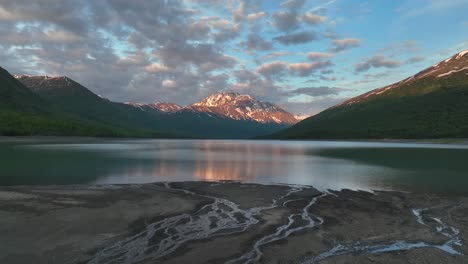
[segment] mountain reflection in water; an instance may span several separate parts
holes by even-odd
[[[320,189],[360,189],[364,190],[387,189],[460,193],[468,193],[464,186],[468,186],[468,165],[466,161],[468,150],[466,145],[357,142],[292,141],[180,140],[90,140],[30,141],[6,142],[0,143],[0,158],[2,162],[0,169],[0,185],[69,184],[118,184],[169,181],[205,180],[209,181],[232,180],[247,182],[301,184],[312,185]]]

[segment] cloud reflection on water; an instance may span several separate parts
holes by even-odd
[[[77,141],[65,142],[35,142],[4,144],[0,145],[0,158],[2,162],[0,169],[0,185],[43,184],[80,184],[87,183],[110,184],[141,183],[164,181],[179,181],[206,180],[210,181],[227,180],[262,183],[279,183],[312,185],[320,189],[359,189],[364,190],[389,189],[415,191],[431,191],[467,194],[468,177],[467,145],[360,142],[290,141],[183,140],[102,140],[91,142]]]

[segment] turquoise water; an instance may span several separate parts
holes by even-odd
[[[164,181],[209,180],[234,180],[261,183],[279,183],[312,185],[320,189],[400,190],[418,192],[435,192],[457,194],[468,194],[468,146],[452,144],[388,143],[364,142],[288,141],[187,140],[112,140],[72,139],[40,140],[29,139],[15,141],[9,140],[0,142],[0,185],[100,184],[142,183]]]

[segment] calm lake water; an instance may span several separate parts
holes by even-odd
[[[101,184],[145,183],[161,181],[216,180],[234,180],[259,183],[279,183],[312,185],[320,189],[339,189],[343,188],[369,190],[375,189],[449,193],[456,194],[468,194],[468,145],[354,142],[294,141],[247,141],[225,140],[85,140],[81,139],[59,140],[29,140],[0,142],[0,185]]]

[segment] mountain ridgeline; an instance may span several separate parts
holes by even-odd
[[[250,98],[241,104],[237,101],[232,101],[226,109],[243,111],[249,109],[241,115],[235,115],[212,108],[197,109],[191,106],[183,107],[173,103],[160,102],[149,104],[112,102],[95,94],[80,84],[67,77],[59,77],[18,75],[12,76],[6,70],[0,69],[0,121],[4,121],[0,126],[0,135],[57,135],[134,137],[181,137],[204,138],[249,138],[260,135],[272,133],[288,127],[296,121],[292,115],[272,104],[258,101],[249,96],[230,92],[221,92],[210,97],[235,97]],[[278,115],[275,119],[262,119],[258,117],[274,116],[277,111]]]
[[[2,68],[0,68],[0,135],[12,136],[23,135],[50,135],[73,136],[127,136],[134,135],[143,136],[136,131],[128,131],[124,129],[120,129],[90,121],[84,120],[72,115],[63,112],[57,107],[51,104],[36,94]],[[163,136],[161,133],[157,136]]]
[[[297,123],[298,121],[292,114],[287,112],[283,109],[271,103],[259,101],[249,95],[237,93],[230,91],[214,94],[199,102],[193,104],[187,107],[188,110],[191,110],[196,112],[209,113],[237,120],[249,120],[264,123],[273,123],[289,125]]]
[[[411,139],[424,138],[468,138],[468,50],[465,50],[410,77],[394,84],[377,89],[353,98],[306,119],[293,126],[278,133],[273,134],[268,138],[287,139],[358,139],[407,138]]]
[[[0,67],[0,135],[49,135],[82,136],[143,137],[239,138],[248,138],[271,134],[266,138],[287,139],[333,139],[432,138],[468,138],[468,51],[463,51],[408,78],[394,84],[374,90],[348,100],[300,122],[291,114],[271,103],[259,101],[250,96],[228,91],[224,91],[211,95],[200,101],[185,107],[173,103],[159,102],[149,104],[113,102],[99,96],[80,84],[66,77],[33,76],[23,75],[13,76]]]

